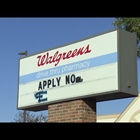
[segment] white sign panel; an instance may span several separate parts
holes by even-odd
[[[74,99],[89,97],[98,97],[102,95],[105,95],[120,91],[120,86],[119,84],[121,81],[119,74],[121,72],[119,62],[120,61],[119,56],[119,51],[122,49],[118,49],[118,30],[114,30],[109,32],[92,37],[81,41],[57,48],[50,50],[37,54],[22,58],[19,61],[19,73],[18,96],[18,109],[24,109],[35,108],[39,106],[47,105],[52,103]],[[97,98],[97,100],[103,100],[98,98]]]

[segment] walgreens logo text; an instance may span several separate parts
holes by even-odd
[[[85,47],[82,47],[78,49],[70,50],[68,52],[64,52],[62,53],[58,51],[56,51],[54,55],[51,56],[49,53],[50,52],[47,52],[43,55],[38,55],[37,57],[38,61],[37,66],[38,64],[38,67],[49,64],[54,63],[54,66],[57,66],[61,60],[63,60],[73,58],[77,56],[86,54],[91,52],[89,44]]]

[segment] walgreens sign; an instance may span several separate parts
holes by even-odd
[[[72,58],[76,57],[80,55],[86,54],[91,52],[91,50],[89,48],[89,44],[85,47],[81,47],[77,49],[77,48],[73,50],[69,50],[68,52],[62,52],[64,53],[57,51],[56,51],[52,57],[49,53],[49,52],[46,53],[42,55],[37,56],[38,60],[38,66],[41,66],[49,64],[54,63],[54,66],[57,66],[61,60],[62,62],[63,60]]]
[[[43,110],[49,104],[70,100],[94,97],[96,101],[101,101],[121,98],[132,97],[137,96],[138,92],[137,89],[137,69],[136,64],[137,60],[136,41],[136,35],[132,33],[119,29],[117,29],[101,34],[79,41],[72,43],[39,53],[35,54],[19,59],[19,63],[18,98],[17,109],[38,110]]]

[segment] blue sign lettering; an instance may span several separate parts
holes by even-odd
[[[37,100],[38,98],[38,101],[39,103],[45,101],[47,101],[47,98],[43,98],[43,94],[47,94],[47,91],[40,91],[34,94],[34,95]]]

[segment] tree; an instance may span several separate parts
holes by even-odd
[[[115,27],[123,29],[127,31],[136,33],[137,35],[137,56],[140,60],[140,18],[131,18],[121,17],[117,17],[119,18],[115,18],[117,19],[112,23]]]
[[[26,122],[39,122],[37,123],[42,122],[47,122],[48,117],[46,116],[42,113],[38,115],[36,115],[30,112],[31,111],[26,111]],[[23,111],[18,111],[16,115],[15,114],[14,122],[20,122],[18,123],[23,122],[23,116],[24,118]]]

